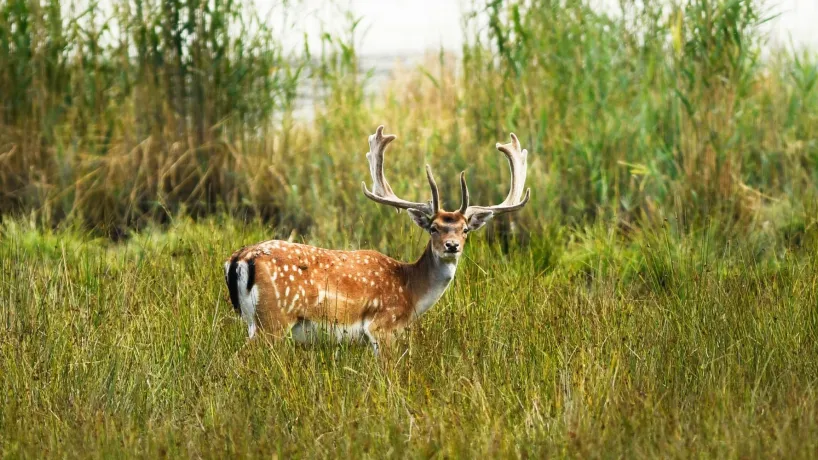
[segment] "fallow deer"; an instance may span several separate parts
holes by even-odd
[[[380,345],[388,345],[408,324],[422,315],[438,301],[452,281],[469,232],[479,229],[495,216],[524,208],[530,197],[530,188],[523,193],[526,176],[527,151],[521,148],[518,138],[512,133],[510,143],[495,146],[508,158],[511,174],[511,188],[504,202],[494,206],[471,206],[464,172],[460,173],[461,205],[457,211],[448,212],[441,209],[438,188],[429,165],[425,168],[432,196],[430,202],[410,202],[397,197],[384,176],[384,151],[397,136],[384,134],[382,125],[368,138],[370,151],[366,154],[373,183],[372,192],[362,183],[363,193],[373,201],[407,211],[415,223],[431,235],[423,255],[414,263],[402,263],[378,252],[367,250],[350,251],[334,250],[275,240],[260,243],[239,249],[224,263],[225,277],[232,305],[247,324],[250,338],[254,337],[258,328],[269,335],[281,337],[289,334],[298,342],[311,342],[321,330],[339,341],[346,339],[368,340],[377,355]]]

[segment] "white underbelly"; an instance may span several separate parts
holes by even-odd
[[[336,342],[352,341],[368,339],[368,328],[371,322],[370,320],[361,321],[351,324],[335,324],[322,321],[312,321],[302,319],[293,325],[291,329],[291,333],[294,340],[300,343],[312,343],[318,340],[325,339],[329,339]]]

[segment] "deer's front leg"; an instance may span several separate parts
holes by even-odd
[[[382,349],[390,349],[394,339],[391,334],[370,327],[365,330],[365,334],[367,338],[375,356],[380,356]]]
[[[405,326],[402,321],[396,321],[392,315],[388,315],[385,317],[377,318],[368,326],[366,334],[376,356],[384,355],[388,356],[394,348],[396,342]]]

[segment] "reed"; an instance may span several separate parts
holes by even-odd
[[[501,198],[504,168],[492,145],[514,130],[531,152],[532,213],[520,216],[514,226],[522,236],[556,222],[579,226],[599,221],[627,230],[678,218],[689,229],[701,228],[711,219],[723,220],[729,233],[769,226],[812,225],[809,209],[818,197],[815,185],[818,114],[816,55],[780,49],[763,58],[759,23],[775,12],[752,0],[621,1],[618,13],[599,10],[590,1],[474,2],[463,20],[467,42],[459,56],[434,52],[419,66],[397,70],[387,86],[377,93],[368,90],[368,69],[362,69],[354,44],[360,37],[359,18],[351,18],[346,33],[324,36],[321,48],[290,53],[283,51],[276,30],[264,22],[248,2],[194,0],[113,2],[106,9],[93,2],[10,0],[0,6],[0,82],[3,98],[0,120],[0,214],[29,215],[45,225],[80,225],[114,236],[182,215],[197,217],[225,212],[241,218],[261,218],[279,231],[328,235],[348,228],[350,213],[363,217],[366,237],[376,236],[380,212],[366,205],[357,185],[366,177],[364,138],[381,122],[400,135],[389,162],[398,188],[410,195],[422,184],[421,164],[431,162],[448,190],[456,187],[456,172],[465,168],[479,200]],[[312,117],[303,120],[294,116],[298,92],[312,94]],[[500,220],[492,229],[506,235],[511,223]]]

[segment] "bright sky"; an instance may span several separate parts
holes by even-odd
[[[798,47],[807,46],[818,51],[818,0],[768,0],[767,7],[772,11],[781,14],[769,24],[767,29],[771,34],[771,38],[775,41],[789,44],[791,40]]]
[[[317,0],[302,0],[299,11],[290,21],[296,18],[315,39],[310,43],[317,47],[322,18],[329,28],[336,31],[347,23],[343,10],[351,9],[355,16],[363,18],[360,28],[367,32],[358,44],[359,54],[413,54],[441,47],[456,50],[462,45],[461,6],[468,6],[472,3],[467,0],[342,0],[334,2],[337,6],[329,6],[332,2]],[[772,12],[780,13],[779,17],[764,26],[774,43],[789,44],[791,39],[797,47],[806,46],[818,50],[818,0],[767,0],[766,6]],[[304,36],[299,33],[290,36],[294,44],[300,43]],[[605,6],[617,5],[617,0],[596,0]],[[255,0],[259,6],[266,4],[266,0]]]

